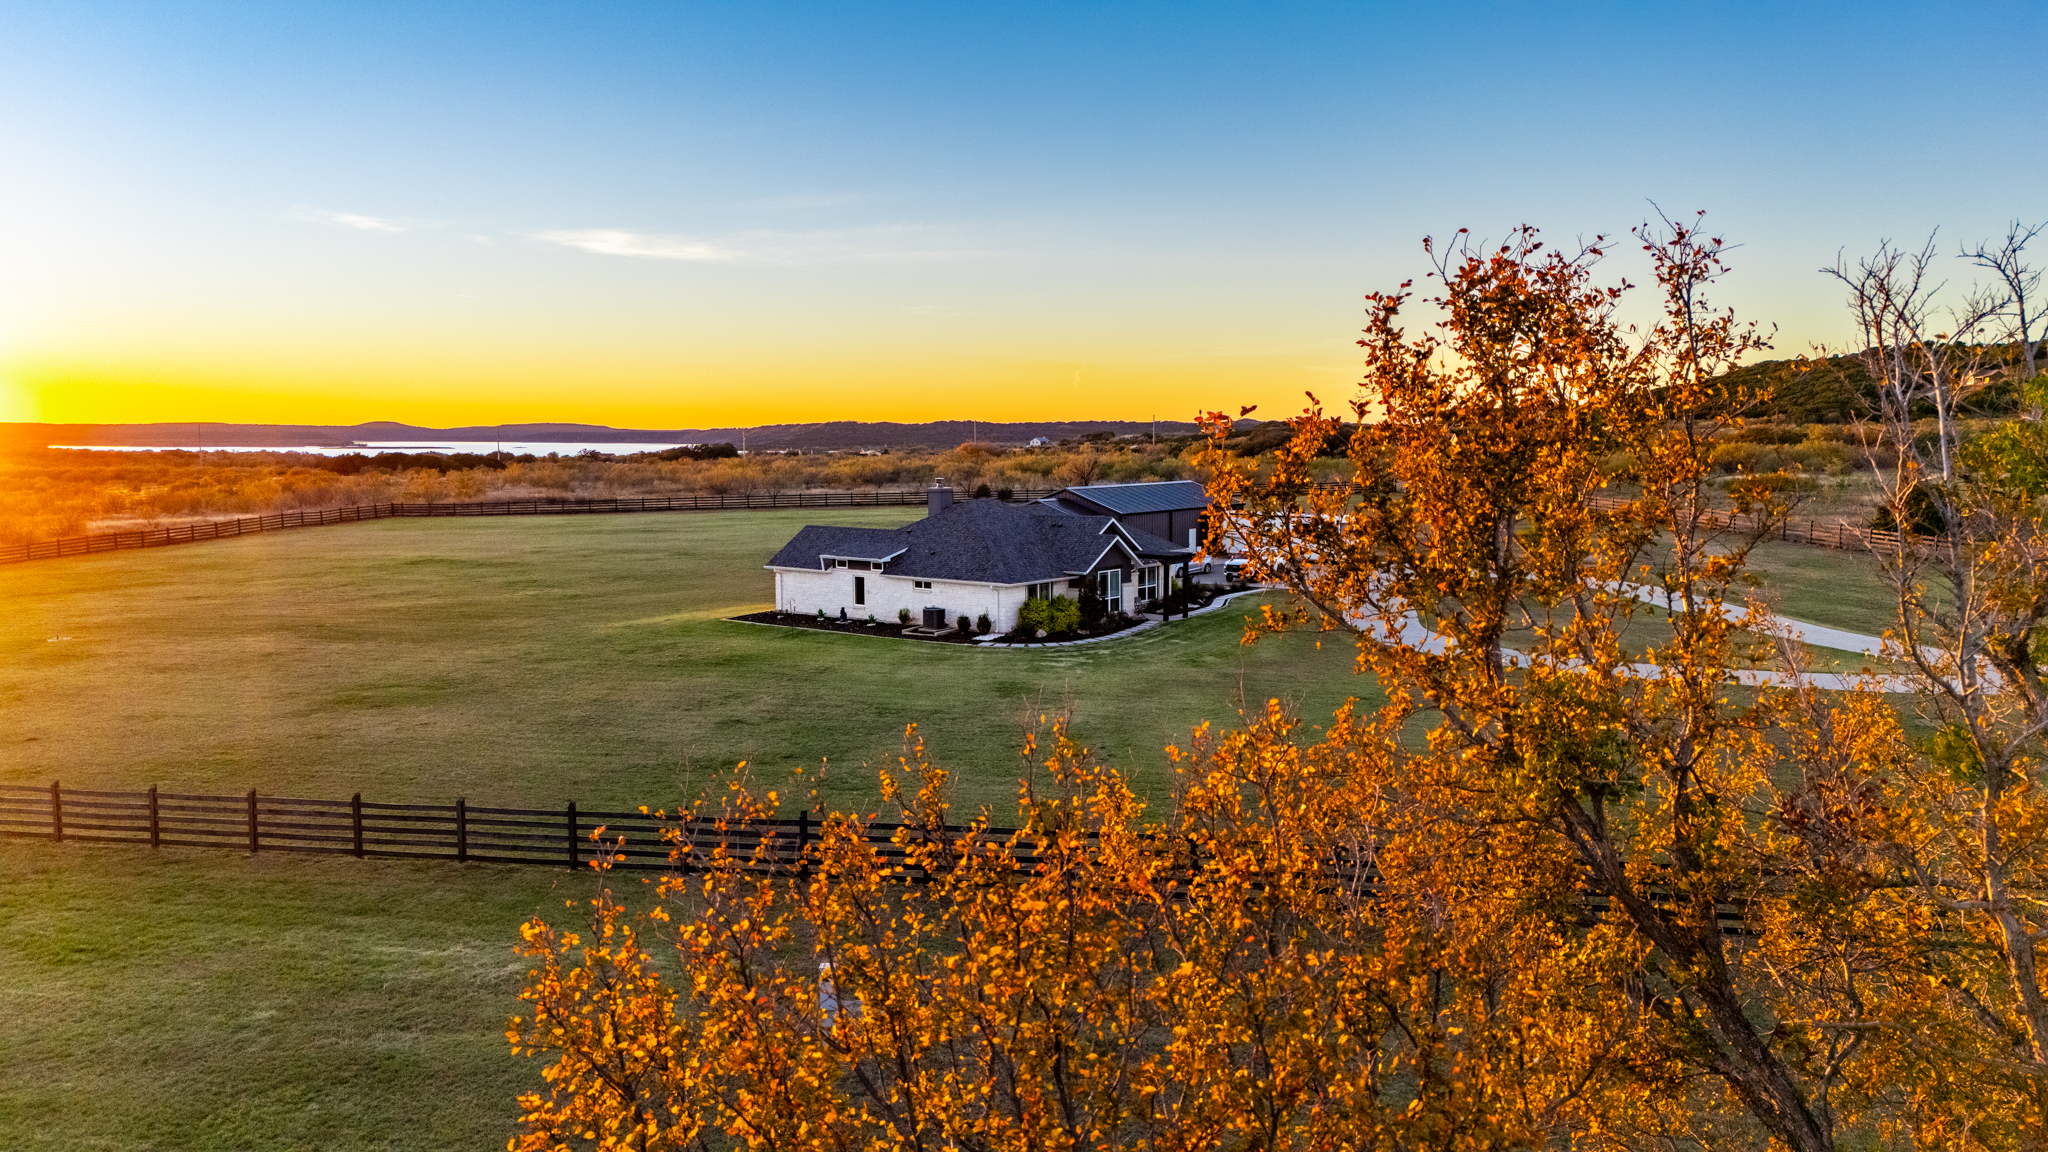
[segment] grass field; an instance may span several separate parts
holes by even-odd
[[[1775,610],[1785,617],[1878,636],[1895,625],[1895,599],[1881,579],[1875,561],[1868,555],[1800,544],[1772,542],[1758,545],[1751,554],[1751,570],[1764,579],[1766,592],[1775,598]]]
[[[519,921],[538,911],[569,925],[560,900],[587,895],[591,881],[562,871],[353,860],[0,842],[0,1146],[14,1152],[175,1152],[321,1149],[325,1152],[502,1148],[516,1118],[515,1094],[539,1085],[538,1064],[512,1058],[502,1035],[524,972],[510,949]]]
[[[853,804],[873,792],[861,764],[895,755],[905,723],[920,722],[937,757],[961,772],[964,803],[1008,803],[1025,717],[1071,706],[1076,732],[1156,794],[1166,787],[1164,748],[1202,720],[1233,721],[1238,698],[1284,697],[1314,720],[1371,685],[1350,675],[1351,650],[1298,636],[1239,646],[1243,611],[1226,610],[1112,643],[1041,651],[986,651],[732,623],[721,618],[770,604],[773,579],[760,565],[806,520],[889,525],[914,517],[915,510],[379,522],[0,570],[0,706],[8,715],[0,782],[173,789],[445,802],[459,794],[485,804],[668,803],[746,758],[772,778],[829,757],[828,800]]]
[[[866,802],[872,790],[857,761],[893,755],[904,722],[922,722],[940,759],[961,769],[966,802],[1006,803],[1019,768],[1014,751],[1025,714],[1070,703],[1078,731],[1157,795],[1167,783],[1161,747],[1202,719],[1233,720],[1237,698],[1287,697],[1312,721],[1371,684],[1350,675],[1350,648],[1297,637],[1240,647],[1241,611],[1227,610],[1114,643],[1038,652],[992,652],[725,623],[721,617],[764,605],[772,583],[759,564],[804,521],[896,524],[912,512],[672,515],[450,522],[395,521],[0,570],[0,781],[125,788],[146,786],[417,800],[625,803],[670,801],[747,756],[777,774],[829,755],[837,765],[828,802]],[[0,843],[0,1149],[475,1149],[503,1147],[519,1090],[538,1084],[538,1066],[511,1058],[501,1036],[523,971],[510,951],[519,920],[538,911],[567,923],[560,901],[589,889],[565,871],[16,843]],[[1883,624],[1858,603],[1876,583],[1855,556],[1773,545],[1759,555],[1788,615],[1873,632]]]

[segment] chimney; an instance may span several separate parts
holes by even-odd
[[[942,477],[935,477],[928,492],[928,516],[935,516],[951,507],[953,502],[953,490],[945,485]]]

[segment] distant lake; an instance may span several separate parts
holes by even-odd
[[[294,452],[334,456],[356,454],[411,453],[466,454],[487,455],[500,450],[509,455],[574,456],[586,450],[610,454],[626,454],[662,451],[680,446],[674,443],[636,443],[536,442],[508,441],[364,442],[357,446],[240,446],[228,445],[184,446],[84,445],[52,445],[56,449],[149,452],[176,451],[238,452]]]

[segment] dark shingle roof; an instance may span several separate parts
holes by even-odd
[[[1069,488],[1057,495],[1073,495],[1117,515],[1126,515],[1156,512],[1205,509],[1209,502],[1204,486],[1192,480],[1092,485]]]
[[[820,557],[877,560],[885,560],[901,551],[905,545],[901,530],[854,527],[806,526],[768,563],[772,567],[820,567]]]
[[[1103,553],[1117,542],[1119,528],[1111,517],[1076,515],[1034,505],[1018,505],[985,499],[962,502],[940,513],[895,530],[807,526],[769,562],[771,567],[818,568],[821,556],[879,559],[898,552],[885,571],[907,577],[1021,585],[1089,572]],[[1154,541],[1163,550],[1173,550],[1166,541]]]

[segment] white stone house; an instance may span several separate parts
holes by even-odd
[[[766,566],[775,576],[778,611],[892,621],[905,609],[920,620],[928,607],[941,609],[949,626],[960,616],[988,616],[995,632],[1014,629],[1026,600],[1062,595],[1077,599],[1092,588],[1109,609],[1131,613],[1166,590],[1167,572],[1191,558],[1192,551],[1122,524],[1115,517],[1080,515],[1040,503],[1010,504],[993,498],[955,502],[951,489],[937,483],[928,493],[928,517],[898,529],[805,526]]]

